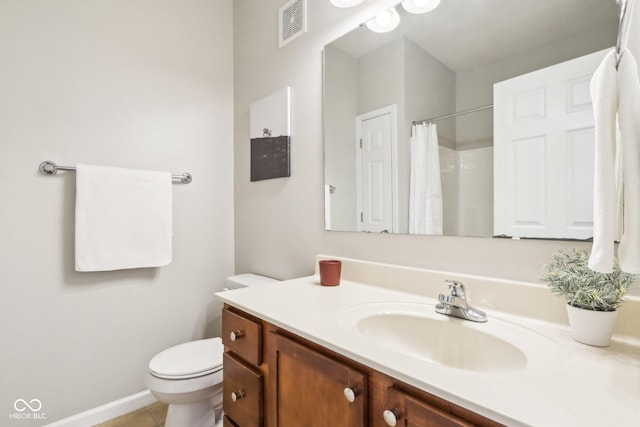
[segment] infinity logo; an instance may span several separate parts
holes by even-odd
[[[14,407],[16,411],[21,412],[25,411],[25,410],[29,409],[33,412],[38,412],[42,407],[42,402],[38,399],[33,399],[28,402],[23,399],[17,399],[14,403]]]

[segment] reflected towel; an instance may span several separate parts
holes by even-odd
[[[76,222],[75,239],[76,271],[103,271],[147,267],[155,267],[170,264],[172,256],[171,244],[172,232],[172,199],[171,176],[169,172],[147,171],[112,167],[78,164],[76,172]]]

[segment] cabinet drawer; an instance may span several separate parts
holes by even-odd
[[[226,352],[223,356],[223,367],[224,371],[223,382],[223,406],[226,416],[237,425],[244,427],[258,427],[263,425],[263,375],[249,367]]]
[[[234,353],[248,362],[256,366],[261,365],[263,352],[262,347],[262,326],[260,323],[244,317],[225,308],[222,314],[222,341],[225,346]]]

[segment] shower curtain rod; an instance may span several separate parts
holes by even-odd
[[[412,122],[413,125],[420,124],[428,123],[448,118],[456,117],[462,115],[493,108],[493,104],[488,105],[458,112],[445,115],[433,118],[426,119]]]
[[[52,175],[56,174],[58,170],[76,171],[76,167],[58,165],[54,162],[50,161],[44,161],[39,165],[39,169],[42,174],[48,175]],[[178,180],[184,184],[188,184],[192,182],[192,175],[189,173],[184,173],[180,175],[172,175],[172,180]]]

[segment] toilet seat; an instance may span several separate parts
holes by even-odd
[[[156,377],[166,379],[185,379],[194,378],[211,374],[222,369],[222,361],[223,347],[220,337],[193,341],[177,345],[167,349],[157,354],[149,363],[149,373]]]

